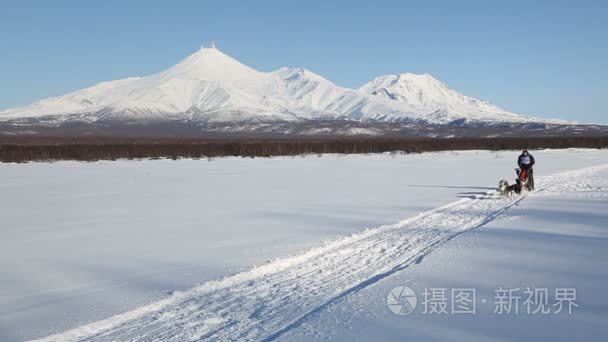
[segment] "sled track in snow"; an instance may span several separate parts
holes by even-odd
[[[216,281],[206,282],[190,290],[176,293],[168,298],[134,310],[42,339],[46,341],[130,341],[257,340],[270,341],[299,326],[312,316],[349,295],[375,283],[421,260],[426,255],[445,242],[462,233],[487,224],[526,197],[497,198],[494,191],[483,196],[464,199],[420,214],[395,224],[378,227],[334,241],[292,257],[276,260],[262,266]],[[575,188],[593,174],[608,170],[608,164],[537,179],[537,192],[551,191],[558,192]]]

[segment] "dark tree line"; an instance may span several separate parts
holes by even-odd
[[[399,138],[392,139],[384,138],[344,138],[322,139],[305,138],[277,139],[228,139],[224,140],[194,139],[166,139],[76,138],[15,138],[0,140],[0,162],[14,162],[68,160],[86,161],[128,159],[161,158],[209,158],[226,156],[259,157],[330,153],[349,154],[357,154],[391,152],[414,153],[450,150],[500,150],[519,149],[525,147],[532,149],[549,148],[608,148],[608,137],[591,137],[532,137],[526,138],[504,137],[482,138]]]

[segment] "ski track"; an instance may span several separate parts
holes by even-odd
[[[38,341],[153,341],[254,340],[271,341],[299,326],[312,316],[351,294],[375,283],[415,263],[419,263],[423,257],[445,242],[462,233],[484,225],[525,199],[526,195],[500,199],[494,190],[485,195],[464,199],[420,214],[395,224],[378,227],[334,241],[292,257],[276,260],[264,265],[220,280],[207,282],[183,292],[177,292],[168,298],[131,311],[73,329],[64,333],[44,338]],[[588,177],[608,169],[608,164],[539,178],[536,193],[552,193],[569,192],[576,189],[593,190]]]

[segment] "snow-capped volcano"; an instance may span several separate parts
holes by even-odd
[[[304,69],[282,68],[273,72],[260,72],[246,66],[215,48],[202,48],[176,65],[160,73],[145,77],[106,82],[62,96],[40,101],[28,106],[0,112],[1,118],[20,118],[53,115],[86,114],[95,119],[154,120],[184,118],[196,121],[219,121],[223,122],[247,120],[269,121],[320,118],[369,118],[388,117],[409,119],[415,117],[419,119],[423,117],[392,101],[379,100],[372,96],[356,90],[338,87],[322,77]]]
[[[380,97],[397,101],[415,109],[416,111],[428,113],[427,117],[433,121],[451,121],[463,119],[477,121],[522,122],[537,121],[541,120],[518,115],[507,111],[488,102],[469,97],[459,93],[428,74],[416,74],[406,73],[399,75],[386,75],[378,77],[361,87],[360,90]]]
[[[202,48],[176,65],[162,72],[149,76],[106,82],[62,96],[40,101],[28,106],[0,111],[0,119],[31,118],[42,116],[54,116],[68,120],[75,115],[88,121],[115,120],[133,122],[176,120],[191,122],[216,122],[251,121],[260,122],[332,119],[423,122],[443,124],[462,119],[479,122],[521,122],[542,121],[510,113],[488,103],[461,95],[430,76],[408,74],[383,76],[375,79],[358,90],[336,86],[321,76],[300,68],[292,69],[284,68],[271,72],[262,72],[252,69],[213,47]]]

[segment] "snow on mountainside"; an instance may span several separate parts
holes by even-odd
[[[53,115],[69,120],[70,115],[84,116],[87,121],[108,120],[133,121],[152,121],[177,120],[190,122],[277,121],[290,121],[308,119],[336,119],[448,123],[458,120],[489,122],[539,122],[543,120],[512,114],[488,103],[459,94],[428,75],[381,76],[357,90],[337,86],[324,78],[307,70],[283,68],[272,72],[261,72],[244,65],[213,47],[202,48],[176,65],[162,72],[150,76],[106,82],[62,96],[40,101],[28,106],[0,111],[0,119],[30,118]]]
[[[414,108],[418,111],[430,113],[427,117],[437,121],[450,121],[462,119],[484,121],[517,122],[542,121],[543,120],[517,115],[500,108],[488,102],[465,96],[450,88],[428,74],[417,75],[417,74],[406,73],[399,75],[386,75],[378,77],[361,87],[361,91],[384,98],[398,101]]]

